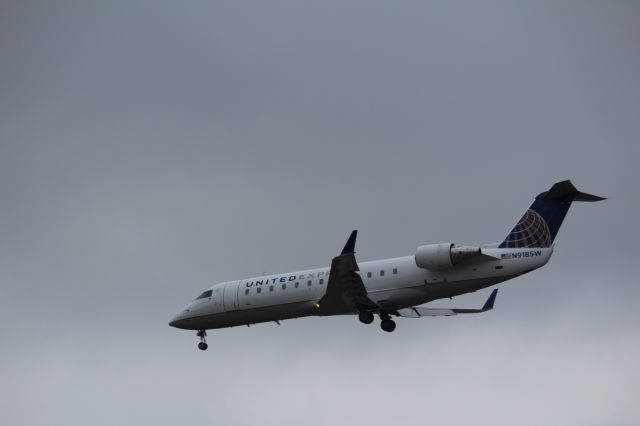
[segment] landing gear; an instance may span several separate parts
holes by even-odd
[[[391,319],[384,319],[386,320],[382,320],[380,325],[382,330],[386,331],[387,332],[393,332],[396,328],[396,322]]]
[[[370,324],[374,321],[374,316],[372,312],[368,311],[360,311],[359,314],[359,321],[365,324]]]
[[[207,333],[206,335],[206,330],[198,330],[197,332],[197,336],[200,337],[200,343],[198,344],[198,348],[203,351],[208,349],[208,344],[206,343],[206,339]]]
[[[389,314],[385,312],[380,312],[381,323],[380,325],[382,330],[386,331],[387,332],[392,332],[394,331],[396,327],[396,323],[391,318]]]

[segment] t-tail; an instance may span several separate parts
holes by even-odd
[[[503,241],[498,247],[503,248],[548,247],[552,245],[569,208],[574,201],[581,201],[592,202],[604,200],[605,198],[578,191],[568,179],[554,184],[549,190],[538,195],[533,203]]]

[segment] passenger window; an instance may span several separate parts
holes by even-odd
[[[397,268],[394,268],[393,270],[393,274],[397,274],[398,271]]]
[[[322,279],[319,279],[319,283],[321,286],[324,282],[324,279],[320,278]]]
[[[286,284],[282,284],[282,290],[286,290]]]
[[[380,272],[380,276],[384,276],[384,270],[381,270]]]
[[[368,278],[371,278],[372,276],[372,272],[368,272],[367,275]]]
[[[245,289],[245,295],[248,295],[250,291],[249,289]]]
[[[297,288],[299,287],[299,282],[295,282],[294,287]]]
[[[261,287],[257,287],[256,291],[257,293],[261,293],[261,289],[263,289]]]
[[[307,282],[307,286],[311,286],[312,285],[312,281],[310,280],[308,281]]]
[[[269,291],[273,291],[274,290],[274,286],[272,284],[269,288]]]

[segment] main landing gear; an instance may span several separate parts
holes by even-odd
[[[387,332],[393,332],[396,328],[396,323],[392,320],[390,316],[387,312],[381,311],[379,313],[381,320],[381,324],[380,322],[381,329]],[[365,324],[371,324],[374,320],[374,316],[373,312],[369,311],[360,311],[358,315],[359,321]]]
[[[204,330],[198,330],[197,332],[197,336],[200,337],[200,343],[198,344],[198,348],[203,351],[208,349],[208,344],[206,343],[206,339],[207,333],[206,335],[206,330],[202,329]]]
[[[372,312],[368,311],[360,311],[359,314],[359,321],[365,324],[371,324],[374,320],[374,315]]]
[[[388,313],[384,312],[380,312],[381,324],[380,322],[381,329],[387,332],[392,332],[396,329],[396,325],[395,321],[392,320]]]

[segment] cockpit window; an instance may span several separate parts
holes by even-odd
[[[204,292],[201,295],[196,298],[196,300],[206,298],[208,298],[212,296],[212,290],[208,290]]]

